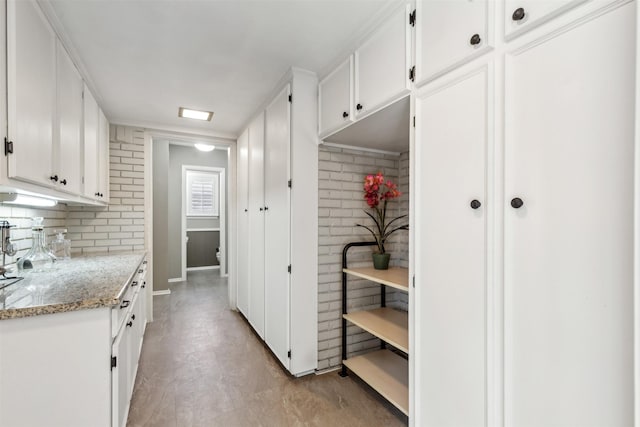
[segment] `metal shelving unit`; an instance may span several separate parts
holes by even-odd
[[[377,270],[371,267],[350,269],[347,265],[347,254],[350,247],[375,246],[376,242],[355,242],[347,244],[343,250],[342,265],[342,358],[343,362],[340,376],[346,376],[348,370],[355,374],[405,414],[408,415],[408,312],[386,307],[386,288],[391,287],[408,293],[408,269],[393,266],[387,270]],[[372,281],[380,284],[381,300],[381,307],[373,310],[365,310],[352,313],[347,313],[348,275]],[[347,359],[347,321],[379,338],[381,342],[381,349]],[[388,349],[387,344],[391,345],[395,350]]]

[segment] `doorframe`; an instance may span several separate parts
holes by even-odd
[[[218,173],[219,177],[219,207],[220,251],[221,255],[220,262],[220,273],[221,277],[228,277],[226,266],[227,253],[226,242],[226,205],[225,201],[227,193],[226,190],[226,179],[225,168],[188,165],[182,165],[181,206],[181,235],[182,239],[181,246],[181,279],[186,281],[187,271],[186,253],[187,239],[186,232],[187,228],[186,203],[187,198],[186,185],[186,171],[194,171]]]

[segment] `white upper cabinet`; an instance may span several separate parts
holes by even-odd
[[[109,168],[110,164],[109,151],[109,124],[103,111],[99,108],[98,113],[98,154],[97,159],[98,163],[98,167],[97,171],[98,175],[97,182],[98,182],[99,200],[105,202],[109,202]]]
[[[319,83],[319,133],[321,137],[341,128],[353,122],[353,59],[352,55],[330,74]]]
[[[54,174],[58,176],[57,186],[59,190],[79,194],[81,189],[82,172],[81,168],[82,162],[82,141],[81,137],[82,131],[83,109],[82,99],[83,89],[83,81],[75,66],[62,45],[57,41],[57,117],[54,144],[55,161]]]
[[[411,67],[410,63],[411,53],[411,34],[409,20],[409,4],[400,8],[361,46],[355,51],[355,114],[357,119],[382,107],[401,96],[409,92],[410,88],[409,72]]]
[[[56,102],[56,36],[36,2],[29,0],[8,0],[7,5],[7,37],[8,71],[7,79],[8,109],[8,139],[13,142],[13,154],[8,155],[8,177],[50,187],[56,183],[51,178],[53,174],[53,130]]]
[[[504,17],[505,25],[505,38],[509,39],[514,37],[540,25],[571,8],[576,6],[587,0],[506,0],[505,5]]]
[[[84,196],[94,199],[99,199],[98,167],[98,151],[99,113],[99,108],[93,96],[85,85],[84,90],[84,183],[83,192]]]
[[[488,0],[418,0],[416,6],[416,84],[420,84],[446,72],[474,58],[490,49],[493,42],[488,20]]]

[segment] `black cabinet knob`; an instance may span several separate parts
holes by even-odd
[[[101,193],[97,192],[93,194],[98,197],[101,195],[99,194]]]
[[[264,209],[266,212],[268,210],[268,206],[265,206]]]
[[[481,202],[475,199],[471,201],[470,206],[473,210],[480,208],[481,206]]]
[[[247,210],[245,207],[244,212],[248,212],[248,208]]]
[[[346,118],[350,115],[346,112],[343,112],[342,117],[344,118]]]
[[[259,210],[262,211],[265,209],[262,207],[260,207]]]
[[[50,177],[51,180],[55,182],[57,182],[59,178],[58,179],[58,175],[54,175]]]
[[[363,106],[361,104],[357,104],[356,109],[359,111],[363,109]]]
[[[134,322],[130,321],[126,323],[127,328],[128,327],[132,327],[133,323]]]
[[[120,308],[125,308],[129,306],[130,302],[129,300],[123,300],[120,306]]]
[[[132,314],[131,319],[131,320],[135,320],[135,314]]]
[[[133,281],[131,286],[134,287],[138,285],[138,282],[137,281]]]
[[[479,35],[480,34],[475,34],[471,37],[470,42],[470,44],[473,46],[478,45],[481,43],[481,39]]]
[[[517,209],[521,208],[524,204],[523,200],[519,198],[515,197],[517,198],[513,198],[510,203],[513,208]]]
[[[67,181],[68,180],[64,179],[60,181],[62,183],[60,184],[67,185]]]
[[[518,8],[513,12],[512,16],[512,20],[515,21],[521,21],[525,16],[525,12],[523,8]]]
[[[146,281],[144,281],[142,286],[141,287],[141,288],[145,288],[146,286]]]

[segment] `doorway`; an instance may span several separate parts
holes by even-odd
[[[187,271],[219,269],[221,277],[227,277],[226,258],[226,188],[225,169],[218,167],[208,167],[192,165],[182,165],[182,209],[181,213],[182,241],[181,258],[182,262],[181,277],[186,279]]]

